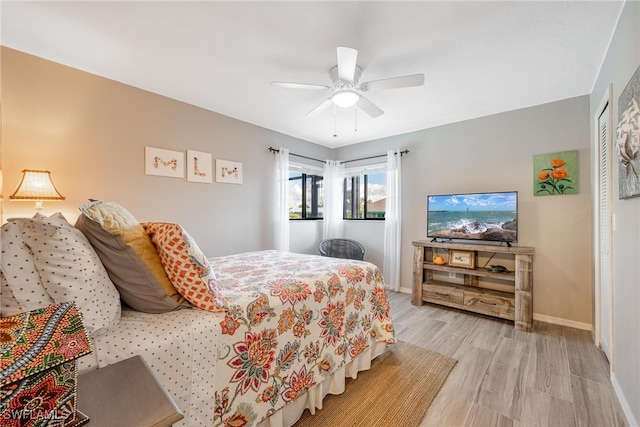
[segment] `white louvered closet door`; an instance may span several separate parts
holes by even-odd
[[[607,102],[598,119],[599,156],[598,203],[598,233],[599,265],[596,270],[598,274],[600,307],[598,317],[600,336],[600,345],[608,359],[612,362],[611,356],[612,328],[612,280],[611,269],[612,265],[611,194],[610,190],[611,182],[611,143],[609,115],[610,106]]]

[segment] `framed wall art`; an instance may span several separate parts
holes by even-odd
[[[218,159],[216,159],[216,182],[225,183],[242,184],[243,180],[242,167],[242,163]]]
[[[475,251],[461,250],[454,249],[450,249],[449,252],[448,262],[449,266],[458,267],[462,267],[470,269],[475,269]]]
[[[543,154],[533,156],[534,186],[534,196],[546,196],[553,195],[574,194],[578,193],[578,150],[568,151]]]
[[[640,156],[637,155],[640,148],[640,111],[639,107],[640,101],[640,66],[635,72],[618,99],[618,107],[619,117],[616,132],[615,148],[619,163],[619,199],[626,199],[640,196]]]
[[[187,180],[191,182],[209,183],[213,183],[213,176],[212,157],[211,153],[202,152],[193,150],[187,150]]]
[[[184,152],[163,149],[146,146],[145,149],[145,174],[152,175],[182,178],[184,177]]]

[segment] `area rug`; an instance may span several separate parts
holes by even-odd
[[[311,416],[307,409],[294,427],[378,426],[382,427],[393,426],[412,427],[420,424],[432,402],[438,393],[457,361],[446,356],[404,342],[400,342],[391,349],[373,361],[371,370],[358,373],[357,379],[347,379],[345,393],[338,395],[329,395],[323,402],[323,408]]]

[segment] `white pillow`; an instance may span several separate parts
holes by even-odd
[[[109,277],[95,251],[82,232],[70,225],[62,215],[58,213],[48,217],[40,216],[22,224],[23,239],[33,254],[34,261],[44,287],[56,303],[74,301],[83,315],[84,325],[90,337],[98,335],[117,324],[120,318],[121,310],[119,294]]]
[[[54,303],[51,297],[43,286],[34,261],[32,252],[22,239],[21,224],[32,221],[30,218],[20,218],[18,219],[9,219],[7,223],[2,226],[0,230],[1,263],[0,264],[3,276],[0,280],[0,315],[5,317],[45,307]]]

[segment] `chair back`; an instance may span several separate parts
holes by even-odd
[[[320,242],[318,250],[322,256],[358,260],[363,260],[364,258],[365,250],[362,244],[354,240],[342,238],[334,238],[330,239],[326,239]]]

